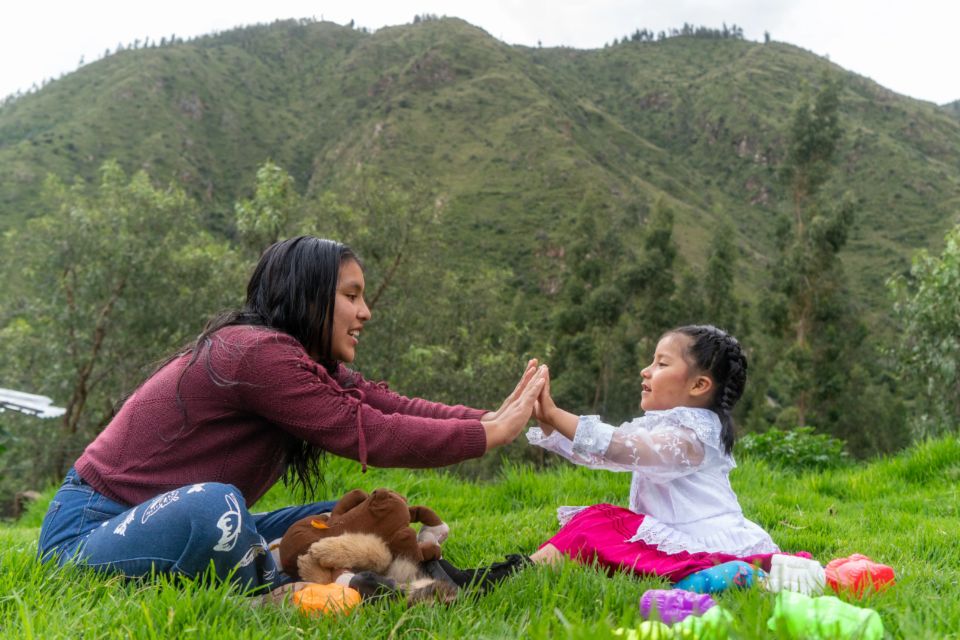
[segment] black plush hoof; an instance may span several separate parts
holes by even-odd
[[[382,599],[397,598],[401,597],[401,592],[398,588],[396,582],[391,578],[369,571],[363,571],[355,575],[350,579],[349,586],[359,592],[363,600],[374,599]]]
[[[494,563],[488,566],[462,570],[457,568],[442,558],[438,561],[439,566],[449,577],[453,583],[460,587],[477,587],[483,590],[489,589],[524,567],[532,563],[528,556],[517,554],[509,554],[503,562]]]

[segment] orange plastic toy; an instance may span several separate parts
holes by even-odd
[[[319,584],[315,583],[293,593],[291,599],[304,613],[311,615],[347,614],[357,605],[361,602],[361,594],[355,589],[335,584]]]
[[[860,554],[854,554],[848,557],[832,560],[825,566],[826,582],[836,591],[851,590],[858,596],[862,596],[867,589],[881,591],[894,584],[894,571],[891,567],[874,562],[867,556]]]

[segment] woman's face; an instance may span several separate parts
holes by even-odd
[[[336,361],[349,363],[354,361],[360,333],[366,321],[370,319],[371,313],[364,299],[364,290],[365,284],[363,272],[358,262],[354,260],[347,260],[341,264],[337,287],[333,317],[331,343],[331,356]]]

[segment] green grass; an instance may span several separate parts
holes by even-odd
[[[7,638],[273,638],[330,637],[345,638],[462,637],[611,638],[613,629],[638,623],[637,601],[645,589],[666,587],[664,581],[621,575],[610,577],[592,568],[568,563],[559,568],[538,567],[519,573],[485,596],[463,597],[451,606],[406,608],[398,603],[365,605],[346,618],[310,619],[287,607],[256,608],[229,587],[175,584],[168,580],[133,582],[101,577],[73,568],[60,569],[34,561],[39,524],[45,504],[44,499],[17,523],[0,526],[0,636]],[[860,604],[878,610],[890,638],[960,638],[960,548],[957,531],[960,440],[951,438],[921,444],[896,457],[825,473],[790,474],[756,460],[741,460],[732,480],[748,516],[767,528],[785,550],[808,550],[821,562],[858,552],[895,567],[898,584],[886,592],[868,595]],[[500,560],[505,553],[531,552],[555,530],[554,506],[624,500],[630,476],[561,465],[546,471],[511,465],[492,483],[472,483],[440,471],[373,470],[362,476],[356,463],[330,459],[325,490],[334,497],[351,488],[393,487],[417,503],[430,505],[451,525],[452,533],[445,545],[445,557],[462,567]],[[759,589],[720,594],[717,599],[736,619],[734,638],[765,638],[775,596]],[[289,503],[290,497],[278,486],[256,506],[263,511]]]

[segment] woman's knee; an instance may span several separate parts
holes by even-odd
[[[217,552],[231,552],[245,530],[250,535],[257,531],[253,516],[249,512],[241,492],[234,485],[219,483],[205,483],[186,488],[183,500],[191,519],[192,527],[191,537],[194,538],[194,544],[209,546],[210,550]]]

